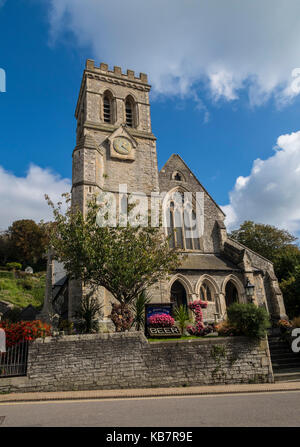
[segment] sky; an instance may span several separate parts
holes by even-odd
[[[44,199],[45,192],[56,202],[62,193],[70,190],[72,161],[76,125],[74,113],[82,75],[86,59],[94,59],[96,63],[107,62],[111,69],[115,65],[147,74],[152,87],[151,98],[151,112],[153,133],[157,138],[158,163],[160,169],[172,153],[179,153],[203,185],[225,212],[228,229],[236,228],[245,220],[275,225],[300,236],[300,6],[299,0],[177,0],[126,0],[0,0],[0,230],[5,230],[15,219],[28,218],[50,220],[51,213]]]

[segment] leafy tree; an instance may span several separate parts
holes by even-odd
[[[274,268],[279,282],[289,279],[290,277],[294,275],[297,266],[300,266],[300,249],[294,245],[285,247],[275,258],[273,262],[274,262]]]
[[[15,261],[21,262],[24,265],[29,264],[33,266],[45,267],[45,260],[43,260],[48,244],[48,238],[46,229],[46,225],[42,223],[38,224],[32,220],[17,220],[9,227],[8,231],[11,247],[11,255]]]
[[[282,230],[270,225],[260,224],[255,223],[252,221],[245,221],[240,227],[240,228],[231,232],[230,236],[247,247],[258,253],[273,262],[275,261],[276,257],[282,254],[284,250],[291,247],[292,243],[298,239],[285,230]]]
[[[8,231],[6,231],[1,234],[0,235],[0,263],[3,265],[7,264],[8,260],[12,261],[16,259],[13,256],[13,248],[11,240]]]
[[[251,221],[245,221],[238,230],[233,231],[230,236],[236,240],[270,260],[274,265],[274,270],[279,282],[283,295],[287,313],[291,317],[300,315],[300,288],[298,280],[300,265],[300,249],[294,242],[298,239],[285,230],[282,230],[270,225],[256,224]]]
[[[97,217],[100,207],[94,199],[89,202],[85,217],[77,207],[68,207],[66,213],[62,213],[60,204],[56,207],[47,197],[49,205],[53,208],[55,224],[52,229],[50,237],[51,242],[58,259],[63,262],[66,270],[70,276],[93,286],[104,286],[124,308],[129,305],[140,295],[142,291],[166,276],[170,272],[176,269],[179,264],[179,254],[174,250],[169,248],[168,240],[164,235],[160,228],[124,225],[117,223],[116,227],[98,225]],[[70,200],[66,194],[68,203]]]
[[[293,275],[287,279],[283,280],[280,285],[284,298],[287,313],[291,319],[292,318],[300,316],[300,265],[295,268]]]

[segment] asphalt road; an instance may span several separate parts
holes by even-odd
[[[166,427],[244,427],[285,427],[300,426],[300,391],[296,392],[259,393],[255,394],[183,397],[97,400],[83,401],[67,401],[0,404],[0,427],[69,427]]]

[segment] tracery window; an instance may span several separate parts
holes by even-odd
[[[201,300],[206,301],[213,301],[213,299],[211,289],[208,283],[206,282],[205,282],[201,285],[200,290],[200,296]]]
[[[169,238],[169,244],[171,248],[177,248],[185,250],[201,250],[200,239],[197,228],[196,214],[191,204],[186,202],[183,207],[183,200],[182,200],[181,204],[177,201],[170,200],[167,219],[167,231]],[[183,199],[183,194],[177,191],[177,194],[180,194]]]

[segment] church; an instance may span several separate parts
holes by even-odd
[[[163,191],[169,193],[192,193],[193,197],[200,193],[203,200],[203,230],[198,237],[189,237],[184,227],[179,229],[172,225],[173,213],[171,209],[171,226],[165,231],[170,237],[170,243],[185,255],[179,268],[169,278],[154,285],[149,292],[153,303],[164,303],[172,301],[178,305],[201,299],[207,301],[207,307],[203,312],[204,322],[220,321],[226,317],[226,309],[234,302],[253,302],[258,306],[265,307],[274,321],[286,316],[282,294],[271,262],[229,237],[224,223],[225,217],[224,213],[183,160],[179,154],[172,154],[159,172],[157,164],[156,139],[152,132],[149,97],[150,87],[147,75],[142,73],[137,77],[133,71],[129,70],[124,74],[120,67],[115,66],[111,72],[105,62],[96,67],[94,60],[87,60],[80,89],[75,115],[77,121],[76,144],[72,157],[72,200],[84,212],[87,202],[96,194],[107,192],[119,195],[119,185],[127,185],[128,194],[141,190],[146,196]],[[63,301],[63,318],[72,319],[83,294],[82,285],[77,281],[69,280],[62,265],[58,263],[50,252],[48,262],[46,296],[42,313],[45,317],[59,300]],[[110,304],[113,298],[106,289],[100,288],[96,293],[103,306],[103,326],[109,326]]]

